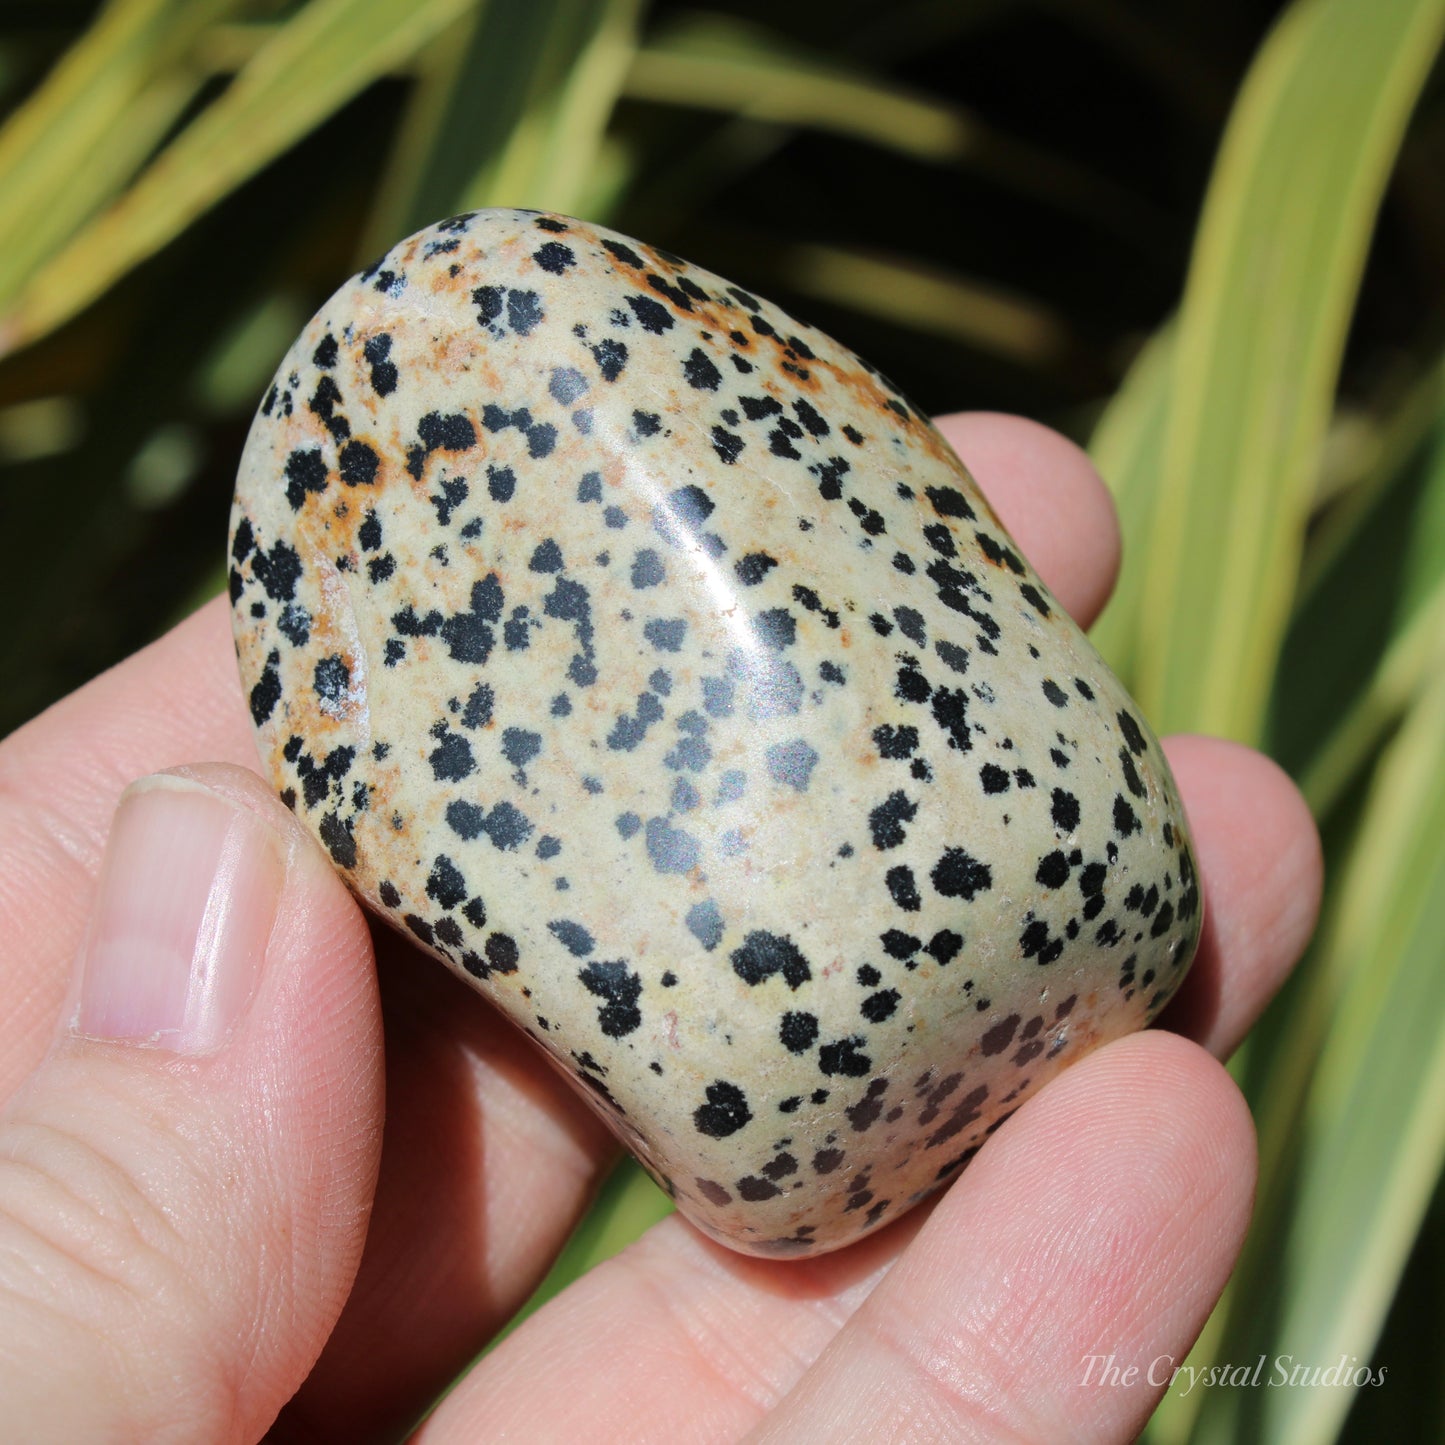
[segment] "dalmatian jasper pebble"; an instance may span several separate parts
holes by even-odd
[[[452,218],[409,238],[340,290],[303,331],[262,402],[243,455],[232,521],[230,590],[244,687],[270,776],[361,898],[490,998],[548,1052],[700,1230],[751,1255],[807,1255],[844,1245],[901,1213],[952,1177],[1020,1102],[1087,1050],[1153,1020],[1187,971],[1202,919],[1185,819],[1163,756],[1127,695],[1023,559],[947,444],[881,374],[822,334],[672,254],[563,216],[496,209]]]

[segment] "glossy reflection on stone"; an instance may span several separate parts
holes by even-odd
[[[282,794],[367,902],[489,996],[551,1055],[702,1230],[751,1254],[805,1254],[842,1245],[903,1211],[953,1175],[1020,1100],[1085,1051],[1151,1020],[1182,978],[1197,941],[1201,908],[1182,811],[1163,757],[1126,694],[1019,555],[952,451],[885,378],[825,336],[737,287],[644,244],[559,216],[496,210],[448,220],[407,240],[332,297],[291,350],[261,406],[243,456],[233,517],[231,589],[243,680],[265,763]]]

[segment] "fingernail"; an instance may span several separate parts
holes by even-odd
[[[79,1000],[71,1031],[90,1038],[144,1043],[185,1054],[208,1052],[220,1046],[249,1006],[259,980],[285,872],[282,842],[262,819],[188,778],[160,773],[132,785],[122,797],[112,825],[87,938],[81,954]]]

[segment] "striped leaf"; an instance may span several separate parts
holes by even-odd
[[[203,77],[186,63],[188,51],[204,28],[237,7],[237,0],[114,0],[63,56],[45,81],[0,129],[0,310],[79,226],[124,188],[197,92]]]
[[[270,35],[223,93],[156,157],[130,189],[86,226],[34,275],[0,318],[0,346],[12,350],[48,332],[80,311],[135,265],[155,253],[195,219],[308,132],[334,110],[458,18],[474,0],[314,0]]]
[[[1375,215],[1410,111],[1445,30],[1445,0],[1297,0],[1265,43],[1234,110],[1212,178],[1182,306],[1167,412],[1159,492],[1148,540],[1148,567],[1139,605],[1136,694],[1157,727],[1207,730],[1250,741],[1258,736],[1298,573],[1301,548],[1345,339]]]

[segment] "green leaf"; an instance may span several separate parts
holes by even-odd
[[[13,298],[38,267],[86,221],[128,183],[198,91],[203,77],[186,63],[187,51],[205,27],[235,8],[239,0],[113,0],[0,130],[0,307]]]
[[[1159,495],[1148,541],[1149,565],[1140,602],[1136,695],[1157,728],[1206,730],[1246,740],[1258,736],[1295,585],[1304,533],[1344,343],[1375,216],[1405,125],[1445,29],[1445,0],[1297,0],[1274,30],[1254,64],[1230,121],[1210,185],[1182,307],[1168,407]]]
[[[1429,681],[1445,671],[1445,575],[1441,576],[1433,593],[1411,607],[1409,622],[1395,636],[1363,691],[1334,728],[1300,780],[1301,790],[1317,818],[1328,814],[1392,728]]]
[[[543,45],[530,72],[530,85],[523,108],[502,149],[486,156],[462,193],[466,206],[521,205],[571,212],[581,210],[606,129],[636,49],[636,29],[643,0],[508,0],[513,14],[526,13],[529,25],[537,25],[539,12],[550,13]]]
[[[918,261],[823,245],[794,245],[775,254],[776,274],[795,290],[921,332],[963,342],[1021,364],[1041,368],[1057,363],[1077,347],[1063,319],[1040,303]]]
[[[1096,424],[1089,445],[1090,456],[1113,496],[1122,535],[1122,562],[1113,595],[1090,634],[1091,641],[1124,684],[1133,690],[1141,598],[1147,567],[1147,546],[1154,518],[1159,473],[1171,379],[1174,326],[1172,321],[1158,331],[1136,358],[1125,379]]]
[[[314,0],[271,34],[224,92],[160,153],[123,196],[82,230],[34,275],[0,320],[0,348],[12,350],[55,328],[86,306],[135,265],[161,248],[194,220],[402,58],[410,56],[464,12],[474,0]]]
[[[1445,980],[1439,942],[1445,935],[1445,670],[1415,706],[1384,757],[1342,890],[1336,923],[1326,940],[1323,973],[1348,979],[1323,1046],[1307,1110],[1297,1212],[1285,1248],[1285,1287],[1276,1336],[1277,1350],[1309,1363],[1332,1364],[1343,1355],[1367,1361],[1445,1158]],[[1347,1389],[1273,1390],[1264,1404],[1267,1439],[1332,1439],[1351,1401]]]
[[[1274,677],[1267,736],[1272,754],[1299,779],[1317,818],[1327,820],[1445,656],[1445,618],[1439,611],[1445,583],[1445,369],[1434,368],[1371,431],[1373,460],[1311,530],[1306,571]]]
[[[1364,449],[1368,455],[1350,486],[1327,507],[1307,539],[1295,603],[1296,613],[1306,606],[1323,578],[1338,565],[1344,552],[1395,487],[1408,476],[1411,461],[1438,428],[1443,435],[1436,445],[1440,467],[1445,467],[1445,357],[1414,378],[1394,404],[1380,407]]]
[[[386,194],[372,232],[383,246],[429,222],[456,211],[491,205],[521,206],[575,213],[587,211],[607,126],[636,47],[636,31],[643,0],[489,0],[450,54],[437,56],[419,90],[393,162]]]

